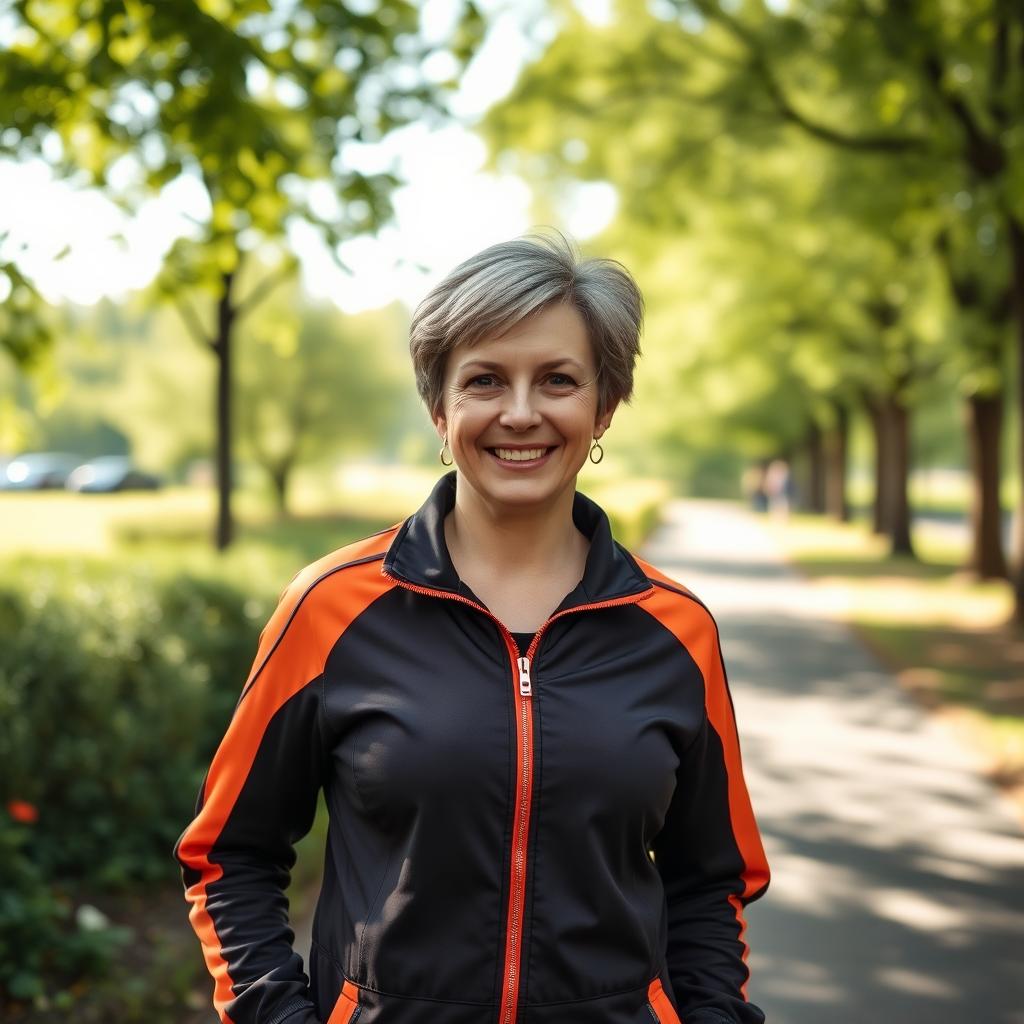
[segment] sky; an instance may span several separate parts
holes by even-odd
[[[301,260],[304,285],[313,296],[331,299],[350,314],[398,300],[411,307],[454,265],[491,243],[519,235],[531,227],[529,186],[514,175],[485,172],[486,146],[469,128],[488,106],[508,94],[532,46],[522,28],[524,5],[492,0],[493,29],[465,74],[451,105],[460,122],[434,131],[417,124],[392,133],[371,158],[394,162],[406,183],[393,194],[395,221],[375,236],[354,238],[343,244],[338,255],[351,272],[340,270],[310,227],[295,224],[289,232],[290,241]],[[46,164],[39,159],[25,162],[0,161],[0,195],[18,200],[4,203],[0,221],[0,256],[17,253],[17,261],[48,301],[88,304],[145,286],[157,273],[163,256],[175,238],[188,231],[189,216],[203,218],[206,205],[203,189],[182,176],[130,218],[97,192],[80,190],[55,180]],[[599,232],[614,216],[616,199],[612,187],[601,183],[578,186],[564,208],[561,226],[581,241]],[[424,11],[424,32],[442,34],[452,13],[452,0],[429,0]],[[608,0],[577,0],[581,10],[595,21],[607,16]]]

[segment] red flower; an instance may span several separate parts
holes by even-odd
[[[38,809],[32,803],[22,800],[15,799],[8,802],[7,809],[11,817],[16,821],[28,824],[34,823],[38,820],[39,814]]]

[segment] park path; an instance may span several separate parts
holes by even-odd
[[[745,772],[774,878],[767,894],[748,909],[751,979],[748,996],[765,1010],[770,1024],[878,1024],[889,1022],[1024,1024],[1024,837],[1010,806],[979,773],[975,762],[940,722],[924,713],[784,561],[758,518],[734,504],[686,501],[671,504],[664,522],[643,550],[644,557],[703,598],[718,620],[740,732]]]

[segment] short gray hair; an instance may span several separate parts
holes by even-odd
[[[458,265],[419,303],[412,317],[409,345],[415,371],[417,388],[432,417],[441,409],[444,372],[448,354],[460,342],[472,345],[488,337],[501,335],[534,313],[564,300],[576,308],[584,321],[596,360],[599,410],[603,412],[619,399],[628,402],[632,394],[634,364],[640,352],[639,338],[644,312],[643,296],[631,274],[617,260],[581,257],[577,247],[559,232],[533,234],[493,245]]]

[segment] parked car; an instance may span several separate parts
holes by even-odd
[[[60,488],[64,487],[69,475],[81,462],[81,457],[68,453],[52,452],[26,453],[11,460],[4,468],[0,488],[12,490],[30,490]]]
[[[131,490],[153,490],[162,486],[162,480],[155,475],[144,472],[136,467],[129,456],[102,456],[76,467],[67,479],[66,486],[68,490],[90,493],[104,493]]]

